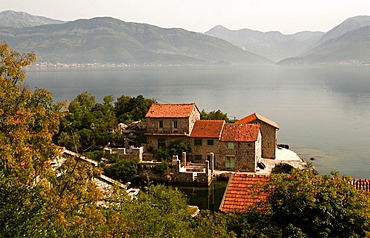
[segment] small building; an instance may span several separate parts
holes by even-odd
[[[256,172],[257,164],[261,160],[262,144],[261,145],[262,140],[260,130],[260,126],[256,124],[248,124],[244,125],[240,124],[225,124],[221,135],[220,142],[222,145],[220,152],[225,161],[219,160],[216,164],[216,168],[223,170],[244,171],[252,172]]]
[[[279,128],[279,126],[273,121],[256,113],[254,113],[242,119],[235,122],[235,124],[246,124],[255,123],[260,125],[261,127],[262,141],[262,156],[263,158],[274,159],[276,158],[276,153],[275,153],[277,145],[276,136],[276,132]]]
[[[146,122],[147,124],[146,133],[148,149],[153,149],[154,150],[160,147],[166,147],[173,141],[185,139],[191,134],[195,122],[200,119],[200,112],[195,103],[188,104],[152,104],[146,115]]]

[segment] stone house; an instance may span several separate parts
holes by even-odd
[[[221,120],[200,120],[200,112],[195,103],[189,104],[153,104],[146,115],[147,126],[146,130],[147,144],[149,150],[154,150],[160,147],[167,147],[172,141],[181,140],[189,143],[192,152],[187,155],[187,161],[198,163],[204,163],[207,161],[214,165],[215,169],[224,170],[256,172],[257,164],[263,156],[263,151],[271,157],[275,157],[275,152],[271,153],[271,147],[275,144],[274,151],[276,147],[276,123],[260,116],[258,118],[258,123],[252,120],[254,122],[231,124]],[[270,147],[263,148],[264,145],[263,133],[269,140],[265,144]],[[274,143],[271,143],[272,136]]]
[[[277,141],[276,132],[279,128],[279,126],[273,121],[256,113],[254,113],[242,119],[235,122],[235,124],[248,124],[252,123],[259,124],[261,129],[262,139],[262,156],[263,158],[274,159],[276,158],[276,153]]]
[[[193,129],[195,122],[200,119],[200,112],[195,103],[189,104],[152,104],[146,115],[146,120],[147,126],[145,134],[147,138],[147,145],[149,150],[154,150],[160,147],[167,147],[172,141],[181,140],[186,140],[191,133]]]
[[[192,133],[189,138],[189,142],[191,146],[193,158],[190,159],[195,162],[200,162],[204,163],[206,160],[211,161],[214,163],[216,169],[222,170],[243,171],[256,172],[257,164],[261,158],[261,153],[262,149],[260,127],[258,124],[245,124],[247,125],[225,123],[224,121],[212,120],[200,120],[195,123]]]

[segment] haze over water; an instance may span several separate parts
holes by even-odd
[[[355,178],[370,178],[370,67],[345,67],[341,66],[313,67],[252,66],[243,67],[231,66],[195,67],[167,67],[105,68],[58,69],[41,70],[30,69],[25,82],[32,88],[37,87],[46,89],[53,93],[55,101],[73,100],[80,93],[86,91],[97,98],[97,102],[102,102],[102,98],[107,95],[112,95],[116,98],[122,95],[136,96],[141,94],[148,98],[154,98],[160,103],[186,103],[195,102],[200,110],[210,111],[219,109],[228,114],[229,118],[236,118],[240,119],[254,112],[258,113],[276,122],[281,127],[277,134],[279,143],[287,144],[303,158],[307,160],[312,157],[318,158],[312,162],[320,173],[325,174],[337,169],[341,175],[349,175]]]

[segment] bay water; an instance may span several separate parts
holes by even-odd
[[[142,95],[147,98],[154,98],[160,103],[196,103],[199,109],[207,112],[219,109],[230,117],[240,119],[255,112],[275,121],[281,128],[277,133],[279,144],[287,144],[304,159],[308,160],[312,157],[317,159],[312,161],[319,173],[326,174],[333,170],[338,170],[341,175],[349,175],[355,178],[370,178],[370,66],[360,66],[356,67],[344,66],[301,67],[265,66],[201,66],[177,67],[138,67],[116,68],[67,68],[29,69],[26,83],[32,88],[37,87],[46,89],[53,93],[55,101],[71,101],[80,93],[87,91],[96,98],[97,102],[102,102],[103,96],[112,95],[117,98],[123,95],[133,96]]]

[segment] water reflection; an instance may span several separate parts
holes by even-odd
[[[211,185],[207,187],[187,186],[171,186],[173,187],[177,187],[180,191],[184,193],[189,200],[188,204],[197,206],[201,209],[205,209],[213,211],[218,211],[225,190],[227,185],[227,181],[213,181]]]

